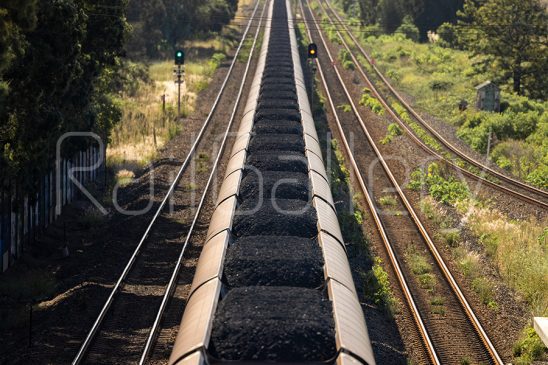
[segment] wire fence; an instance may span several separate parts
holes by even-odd
[[[75,183],[85,184],[96,180],[98,176],[97,162],[102,158],[102,154],[98,146],[91,145],[88,149],[79,152],[69,159],[60,159],[58,164],[51,171],[40,178],[38,192],[31,195],[24,193],[19,186],[12,182],[8,184],[6,189],[2,189],[0,193],[0,273],[5,271],[22,255],[24,247],[35,241],[36,235],[44,230],[58,218],[63,206],[72,202],[79,195],[80,191]]]

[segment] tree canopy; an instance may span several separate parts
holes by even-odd
[[[362,21],[366,24],[380,24],[386,32],[393,32],[402,24],[405,17],[410,17],[418,28],[423,39],[426,37],[427,31],[437,29],[442,23],[456,21],[457,10],[463,7],[463,0],[362,0],[358,0],[360,11]],[[351,4],[353,0],[344,0],[343,3]]]
[[[548,69],[548,15],[544,7],[539,0],[490,0],[478,2],[473,0],[466,0],[464,8],[460,15],[458,31],[460,43],[475,54],[486,55],[484,63],[493,64],[500,70],[499,78],[502,82],[511,79],[514,92],[520,94],[527,94],[536,98],[545,98],[548,93],[548,81],[545,74]]]
[[[217,32],[233,18],[237,9],[237,0],[188,0],[184,1],[176,0],[129,0],[128,9],[128,20],[132,27],[132,33],[127,45],[128,54],[133,58],[157,58],[171,53],[175,47],[191,37],[212,32]]]
[[[36,178],[52,163],[57,138],[66,131],[100,131],[114,121],[110,120],[112,107],[108,99],[104,99],[105,92],[100,81],[103,74],[116,65],[123,48],[127,25],[125,18],[125,0],[73,0],[23,1],[15,0],[0,8],[2,28],[7,30],[0,41],[0,82],[2,86],[2,96],[0,111],[0,167],[3,179],[7,176],[18,178],[31,191]]]

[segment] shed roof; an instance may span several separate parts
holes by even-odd
[[[492,84],[496,86],[497,85],[493,84],[491,80],[488,80],[484,82],[476,86],[475,85],[475,89],[477,89],[478,90],[483,88]]]

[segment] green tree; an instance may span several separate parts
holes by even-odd
[[[99,77],[109,74],[108,70],[116,66],[118,58],[122,51],[127,27],[125,20],[125,0],[48,0],[38,4],[36,27],[19,28],[19,37],[25,41],[24,52],[16,52],[7,66],[2,77],[5,83],[9,84],[9,92],[5,98],[4,109],[0,114],[0,170],[3,176],[17,179],[26,191],[34,191],[37,177],[52,165],[56,141],[62,133],[69,131],[104,131],[107,117],[110,123],[116,120],[115,105],[104,98],[98,97],[107,93]],[[67,152],[85,147],[81,144],[68,145]]]
[[[405,16],[401,24],[396,31],[396,32],[404,34],[406,37],[416,42],[419,40],[419,30],[415,24],[413,22],[412,18],[408,15],[409,16]]]
[[[466,0],[464,8],[460,14],[459,31],[459,37],[462,43],[475,54],[481,54],[486,55],[485,63],[495,63],[501,71],[500,79],[505,80],[511,79],[514,92],[521,94],[527,93],[535,97],[546,97],[546,86],[545,73],[548,66],[548,49],[546,45],[546,39],[548,32],[548,15],[539,0],[490,0],[479,2],[472,0]],[[530,82],[535,79],[536,84]]]

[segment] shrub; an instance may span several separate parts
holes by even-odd
[[[401,25],[397,28],[396,33],[400,33],[404,35],[408,38],[416,42],[418,42],[419,38],[419,31],[415,24],[413,22],[412,18],[409,16],[405,16]]]
[[[431,90],[436,91],[445,91],[450,89],[453,85],[454,84],[450,81],[444,80],[433,80],[429,82],[429,86]]]
[[[441,24],[438,28],[436,32],[438,34],[439,38],[438,44],[443,47],[447,47],[456,48],[458,45],[458,38],[456,34],[454,25],[448,22]]]
[[[431,163],[428,167],[428,173],[424,173],[421,169],[415,170],[411,175],[411,180],[408,187],[415,190],[426,189],[434,199],[443,203],[453,205],[459,201],[467,199],[470,194],[468,187],[465,183],[456,179],[451,174],[446,178],[440,174],[439,164],[435,163]]]
[[[374,24],[372,25],[368,25],[364,27],[363,26],[363,31],[361,34],[362,39],[367,40],[367,38],[372,37],[378,37],[382,35],[384,33],[382,27],[378,24]]]
[[[382,260],[377,257],[371,270],[364,275],[364,283],[366,291],[375,304],[379,305],[385,308],[387,312],[393,314],[397,312],[398,308],[398,304],[397,300],[393,295],[391,291],[390,282],[388,274],[382,267]]]
[[[399,125],[395,123],[391,123],[388,127],[386,136],[379,142],[382,144],[386,144],[390,142],[393,138],[402,134],[402,130],[400,129]]]
[[[513,348],[513,352],[515,357],[515,364],[522,365],[529,364],[536,360],[541,360],[543,356],[547,351],[542,341],[536,333],[534,329],[529,326],[524,329],[520,338],[515,344]]]
[[[377,99],[370,95],[369,90],[370,89],[365,88],[361,98],[359,102],[360,104],[361,105],[369,107],[372,111],[378,115],[383,115],[384,113],[384,109],[382,105]]]
[[[339,52],[338,57],[344,69],[348,69],[353,70],[355,69],[355,66],[351,59],[350,53],[345,49],[341,49]]]
[[[338,106],[338,109],[341,109],[343,112],[348,113],[352,111],[352,106],[349,104],[342,104]]]

